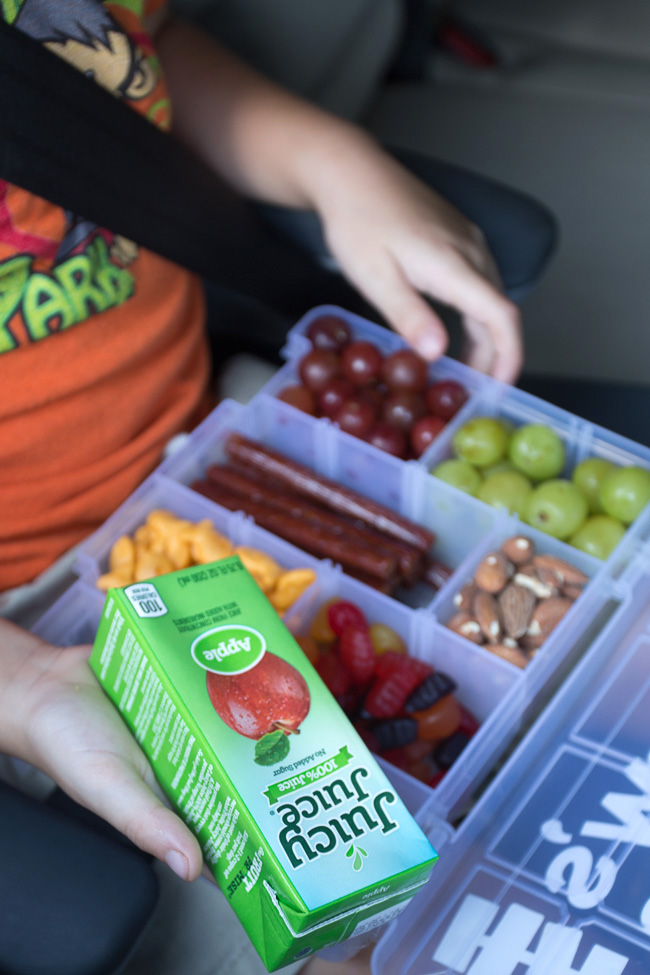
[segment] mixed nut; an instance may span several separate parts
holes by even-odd
[[[525,535],[516,535],[506,540],[499,550],[487,554],[478,567],[473,578],[454,596],[455,614],[446,624],[449,628],[518,667],[524,668],[571,607],[589,581],[588,577],[574,565],[555,555],[536,553],[534,542]]]

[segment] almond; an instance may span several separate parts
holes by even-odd
[[[563,596],[574,601],[581,595],[584,589],[584,586],[577,584],[564,583],[561,587],[560,591]]]
[[[502,659],[507,661],[520,669],[524,669],[527,665],[529,660],[525,653],[518,648],[512,648],[503,644],[491,644],[487,649]]]
[[[500,550],[489,554],[485,557],[478,567],[475,574],[475,582],[478,587],[489,593],[497,594],[504,588],[514,571],[513,566]]]
[[[469,612],[472,608],[477,587],[471,580],[463,586],[462,589],[457,592],[453,598],[453,604],[457,611],[462,611]]]
[[[522,565],[532,559],[535,554],[535,546],[533,540],[525,536],[519,534],[508,539],[502,544],[501,549],[507,558],[516,566]]]
[[[466,612],[459,612],[452,617],[447,623],[447,627],[469,640],[480,645],[483,641],[483,636],[481,628],[477,620],[471,616]]]
[[[533,613],[526,632],[526,636],[539,637],[543,640],[547,638],[573,604],[571,600],[564,597],[552,597],[539,602]]]
[[[532,636],[526,633],[518,641],[518,645],[521,650],[531,654],[536,652],[542,645],[545,638],[541,636]]]
[[[537,599],[543,600],[557,595],[558,589],[541,581],[533,565],[531,564],[519,568],[514,577],[513,582],[518,585],[530,590]]]
[[[589,580],[587,576],[575,566],[567,561],[556,556],[548,554],[542,554],[534,556],[533,564],[542,581],[548,581],[541,575],[542,571],[549,572],[556,578],[555,585],[558,587],[565,583],[573,585],[586,585]]]
[[[499,643],[503,635],[503,630],[499,612],[499,607],[496,598],[489,593],[482,590],[478,590],[475,596],[473,606],[473,614],[478,622],[485,637],[491,643]]]
[[[499,597],[499,604],[501,615],[506,634],[515,640],[524,635],[529,625],[536,603],[536,597],[530,588],[524,587],[515,583],[511,583],[503,591]]]

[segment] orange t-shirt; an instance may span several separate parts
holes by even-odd
[[[192,424],[202,406],[209,368],[202,289],[196,276],[160,257],[12,185],[0,181],[0,591],[32,579],[64,551],[95,529],[155,466],[169,437]],[[101,3],[95,0],[0,0],[3,18],[45,44],[164,129],[169,125],[169,101],[143,18],[161,5],[160,0],[127,0]]]

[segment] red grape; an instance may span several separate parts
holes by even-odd
[[[364,437],[375,423],[376,415],[370,404],[355,396],[341,405],[332,418],[342,430],[356,437]]]
[[[341,375],[341,362],[339,356],[333,352],[320,349],[316,349],[304,355],[299,364],[299,372],[302,383],[315,393],[320,393],[325,386],[333,379]]]
[[[404,390],[390,393],[385,400],[381,414],[382,420],[407,433],[418,419],[424,415],[426,411],[423,399],[418,393]]]
[[[318,395],[318,404],[322,414],[329,417],[333,417],[343,404],[345,403],[355,395],[355,387],[347,380],[342,377],[338,377],[333,379],[325,385]]]
[[[308,414],[315,415],[316,403],[314,395],[306,386],[298,385],[292,385],[284,388],[278,394],[278,398],[282,401]]]
[[[378,380],[380,375],[383,360],[381,353],[375,346],[368,342],[358,341],[349,344],[343,349],[341,358],[343,375],[357,386],[366,386]]]
[[[381,411],[387,391],[383,385],[378,384],[360,388],[357,392],[358,397],[371,405],[378,416]]]
[[[368,443],[397,457],[402,458],[405,456],[407,445],[406,435],[400,430],[393,426],[385,422],[377,422],[370,430],[364,438]]]
[[[430,412],[446,421],[451,419],[468,399],[468,391],[459,383],[452,380],[443,380],[429,386],[425,393],[425,401]]]
[[[385,359],[382,370],[382,376],[387,386],[392,390],[402,390],[416,392],[424,390],[427,380],[427,362],[409,348],[396,351]]]
[[[416,421],[410,432],[410,439],[411,445],[417,457],[421,456],[436,437],[446,425],[445,421],[440,417],[429,415],[425,415]]]
[[[316,349],[323,349],[333,351],[339,351],[350,341],[351,335],[349,326],[345,320],[335,315],[321,315],[312,321],[307,330],[306,334]]]

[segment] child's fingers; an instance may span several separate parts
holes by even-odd
[[[407,280],[399,267],[391,262],[386,262],[380,273],[373,275],[369,281],[364,281],[360,286],[368,300],[379,309],[391,326],[427,361],[435,360],[445,353],[448,343],[448,335],[442,320]]]
[[[134,767],[116,755],[103,760],[95,776],[85,775],[83,792],[74,796],[77,800],[103,818],[132,841],[135,845],[166,863],[181,878],[188,881],[196,879],[201,872],[203,860],[199,845],[195,837],[177,816],[160,801],[142,779]]]
[[[488,330],[479,322],[474,319],[465,317],[463,323],[465,334],[465,339],[462,358],[469,366],[483,373],[491,373],[495,357],[494,343]]]
[[[476,322],[486,331],[481,336],[474,326],[474,335],[470,334],[470,341],[484,345],[489,341],[493,345],[494,355],[490,371],[495,378],[512,383],[518,376],[523,364],[523,346],[519,311],[512,302],[480,274],[459,254],[447,278],[444,288],[444,293],[436,295],[455,307],[464,316],[466,323]]]

